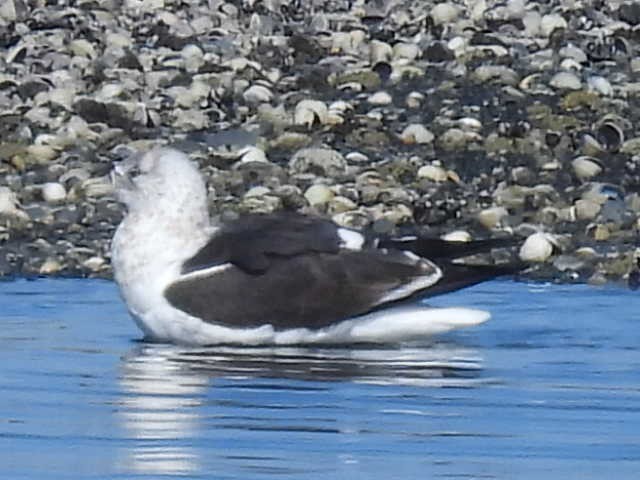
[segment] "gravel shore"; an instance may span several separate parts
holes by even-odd
[[[523,248],[513,253],[532,263],[524,277],[551,281],[602,283],[615,280],[638,286],[640,246],[640,6],[637,2],[488,0],[449,1],[196,1],[130,0],[57,2],[6,0],[0,7],[0,276],[27,275],[110,276],[109,243],[123,210],[113,197],[109,176],[113,162],[158,144],[169,144],[188,152],[207,174],[212,213],[224,219],[244,213],[292,209],[330,217],[344,226],[400,233],[418,229],[430,235],[457,239],[522,236]]]

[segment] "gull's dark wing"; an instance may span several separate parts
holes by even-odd
[[[182,272],[187,273],[230,262],[246,272],[255,274],[264,273],[270,266],[273,260],[279,257],[288,257],[310,252],[323,253],[337,253],[340,247],[341,239],[338,233],[339,227],[329,220],[288,212],[266,215],[248,215],[223,226],[211,239],[208,243],[183,265]]]
[[[387,302],[392,302],[426,288],[437,282],[440,277],[440,270],[430,262],[398,252],[385,253],[379,250],[354,251],[343,249],[335,253],[314,252],[286,257],[271,257],[268,269],[259,274],[249,273],[233,264],[228,264],[185,275],[166,288],[165,295],[171,305],[207,322],[233,327],[255,327],[270,323],[275,329],[306,328],[323,328],[350,317],[364,314]]]
[[[292,213],[279,213],[270,215],[251,215],[226,225],[216,232],[208,243],[182,266],[182,275],[166,289],[165,296],[173,306],[207,322],[236,327],[254,327],[270,323],[276,328],[321,328],[350,317],[358,316],[387,305],[457,290],[517,270],[507,267],[459,265],[452,259],[514,244],[513,239],[494,239],[463,243],[412,237],[367,240],[358,233],[341,228],[329,220]],[[355,238],[362,249],[344,248],[344,244]]]

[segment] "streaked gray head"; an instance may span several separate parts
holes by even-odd
[[[167,214],[189,211],[196,209],[206,209],[206,201],[207,197],[205,184],[196,165],[183,153],[174,149],[166,148],[157,148],[143,154],[133,156],[115,166],[112,175],[115,191],[118,199],[128,207],[129,211],[162,209]]]

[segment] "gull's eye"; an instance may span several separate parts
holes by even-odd
[[[138,177],[142,172],[138,163],[134,163],[130,168],[128,172],[129,177],[133,179],[134,178]]]

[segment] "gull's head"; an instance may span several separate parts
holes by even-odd
[[[174,149],[166,148],[157,148],[140,155],[134,155],[115,166],[112,175],[115,191],[118,199],[125,204],[130,212],[139,211],[162,211],[165,215],[178,214],[200,213],[203,209],[206,215],[207,198],[206,187],[196,165],[183,153]]]

